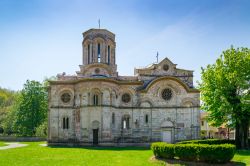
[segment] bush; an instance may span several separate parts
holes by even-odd
[[[173,159],[175,154],[174,151],[175,144],[174,146],[174,144],[170,144],[163,142],[156,142],[151,144],[151,149],[156,157],[158,157],[168,159]]]
[[[181,159],[179,160],[188,161],[196,161],[198,160],[197,153],[198,155],[199,145],[191,144],[176,144],[175,147],[175,155]]]
[[[215,139],[209,139],[205,140],[197,140],[183,141],[176,143],[179,144],[207,144],[211,145],[224,144],[235,144],[235,140],[227,140],[223,139],[225,140]]]
[[[192,141],[192,143],[187,144],[185,140],[185,145],[184,143],[174,144],[169,144],[164,142],[160,142],[152,143],[151,148],[155,156],[158,157],[169,159],[173,159],[174,157],[178,157],[181,159],[179,160],[188,161],[201,161],[211,163],[224,163],[228,162],[234,157],[236,150],[236,149],[235,145],[229,144],[223,144],[217,145],[218,142],[214,141],[210,141],[215,144],[208,145],[210,144],[193,143],[197,141]]]
[[[200,161],[202,161],[212,163],[224,163],[228,162],[233,158],[236,151],[236,149],[235,145],[229,144],[213,145],[209,145],[205,144],[203,145],[199,145],[199,149],[198,156]]]
[[[46,120],[45,122],[44,122],[36,128],[36,131],[35,136],[40,137],[47,137],[48,125]]]

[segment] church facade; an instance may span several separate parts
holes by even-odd
[[[105,29],[91,29],[83,33],[83,38],[82,46],[83,50],[82,63],[78,72],[74,75],[57,74],[57,80],[50,81],[49,91],[48,134],[48,143],[52,145],[60,144],[99,145],[143,144],[157,141],[174,142],[182,140],[199,138],[200,132],[200,92],[193,85],[193,71],[189,70],[180,69],[167,58],[158,63],[152,64],[144,68],[135,68],[135,76],[120,76],[117,71],[116,58],[116,48],[115,35],[111,32]]]

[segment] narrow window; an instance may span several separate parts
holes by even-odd
[[[126,128],[129,129],[129,117],[127,117],[126,120]]]
[[[125,116],[123,119],[122,123],[123,127],[123,129],[129,129],[129,117]]]
[[[88,43],[88,64],[90,64],[90,45]]]
[[[63,129],[69,129],[69,118],[67,117],[66,119],[64,116],[63,121]]]
[[[69,118],[66,118],[66,129],[69,129]]]
[[[202,121],[202,126],[204,126],[204,121]]]
[[[123,123],[123,129],[126,129],[126,120],[124,118]]]
[[[108,46],[108,64],[110,64],[110,46]]]
[[[93,105],[98,105],[98,95],[94,95],[93,98]]]
[[[145,123],[148,123],[148,115],[146,115],[145,118]]]
[[[63,129],[65,129],[65,118],[63,118]]]
[[[101,57],[100,52],[101,52],[100,47],[100,43],[98,43],[98,63],[102,62],[101,61]]]
[[[112,124],[115,124],[115,113],[112,113]]]

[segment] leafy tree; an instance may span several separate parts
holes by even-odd
[[[201,98],[203,102],[202,109],[209,112],[209,116],[208,118],[215,126],[219,126],[225,123],[235,126],[236,132],[236,144],[237,148],[248,148],[248,142],[247,140],[249,132],[250,116],[250,50],[247,48],[236,48],[231,47],[231,48],[223,52],[221,56],[217,59],[215,64],[209,65],[204,69],[202,69],[202,81],[199,86],[201,90]]]
[[[5,126],[5,124],[7,120],[10,113],[14,107],[12,106],[15,105],[18,92],[13,91],[8,89],[5,89],[0,87],[0,133],[6,132],[5,131],[6,124]],[[13,124],[13,121],[12,122]]]
[[[19,103],[16,114],[17,118],[15,122],[15,127],[19,134],[23,136],[31,136],[35,135],[36,131],[36,128],[42,124],[47,118],[48,104],[48,100],[47,102],[48,97],[46,89],[42,84],[36,81],[31,81],[27,80],[22,91],[21,92],[19,100]]]

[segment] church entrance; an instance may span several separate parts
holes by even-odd
[[[162,141],[165,142],[171,143],[175,142],[173,140],[173,135],[172,133],[174,128],[173,127],[173,123],[171,121],[167,120],[166,120],[162,122],[161,127],[161,133]]]
[[[163,142],[172,143],[172,137],[171,139],[172,135],[171,137],[171,131],[162,131],[162,140]]]
[[[98,129],[93,129],[93,144],[96,145],[98,144]]]

